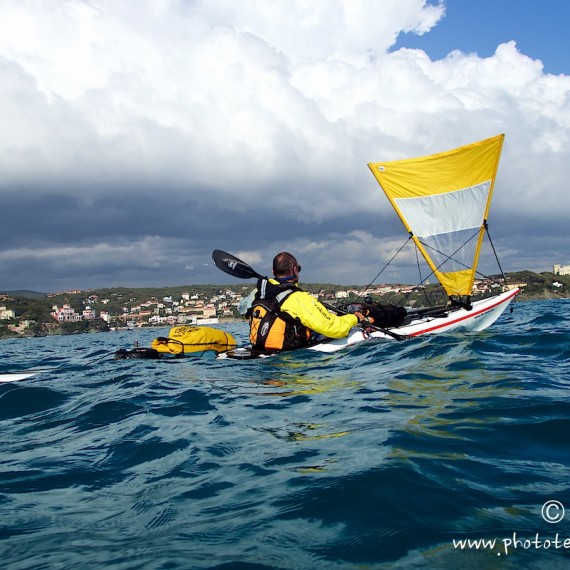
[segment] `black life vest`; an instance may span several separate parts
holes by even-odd
[[[308,345],[311,333],[298,319],[281,310],[281,305],[290,294],[301,290],[296,286],[288,283],[278,284],[271,283],[267,278],[261,278],[257,284],[257,292],[251,307],[245,315],[249,318],[250,328],[250,342],[255,350],[270,352],[299,348]]]

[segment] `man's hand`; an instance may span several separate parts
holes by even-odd
[[[365,316],[361,313],[361,312],[357,311],[353,313],[358,318],[358,322],[360,323],[367,320]]]

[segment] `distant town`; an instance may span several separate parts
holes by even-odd
[[[184,324],[207,325],[240,318],[239,302],[250,293],[253,283],[245,285],[218,286],[214,285],[143,289],[120,288],[91,290],[72,290],[46,294],[30,292],[12,292],[0,293],[0,337],[9,337],[117,330],[139,327],[160,327]],[[520,287],[519,300],[568,297],[570,286],[570,266],[554,265],[553,271],[539,274],[526,271],[506,275],[508,287]],[[445,295],[439,286],[426,283],[421,287],[406,285],[379,285],[367,288],[364,295],[383,302],[415,306],[445,302]],[[364,287],[349,287],[303,284],[304,288],[321,301],[332,303],[347,302],[362,295]],[[496,292],[501,286],[498,278],[477,279],[473,286],[473,298],[488,296]]]

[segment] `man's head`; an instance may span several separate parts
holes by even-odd
[[[283,252],[276,255],[273,261],[273,273],[276,279],[281,282],[293,281],[294,282],[298,282],[298,275],[301,270],[301,266],[297,262],[296,258],[288,252]]]

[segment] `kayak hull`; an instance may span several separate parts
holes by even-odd
[[[406,325],[390,329],[390,332],[410,338],[430,334],[439,334],[457,331],[482,331],[492,325],[500,316],[519,292],[519,289],[515,288],[498,295],[478,301],[473,302],[471,310],[459,308],[448,311],[444,316],[425,317],[417,319]],[[394,340],[392,336],[381,331],[366,331],[359,327],[354,327],[346,338],[338,339],[331,339],[308,348],[314,351],[329,353],[338,351],[350,346],[372,339]]]
[[[0,373],[0,383],[6,383],[18,381],[33,377],[42,372],[43,371],[36,371],[34,372]]]

